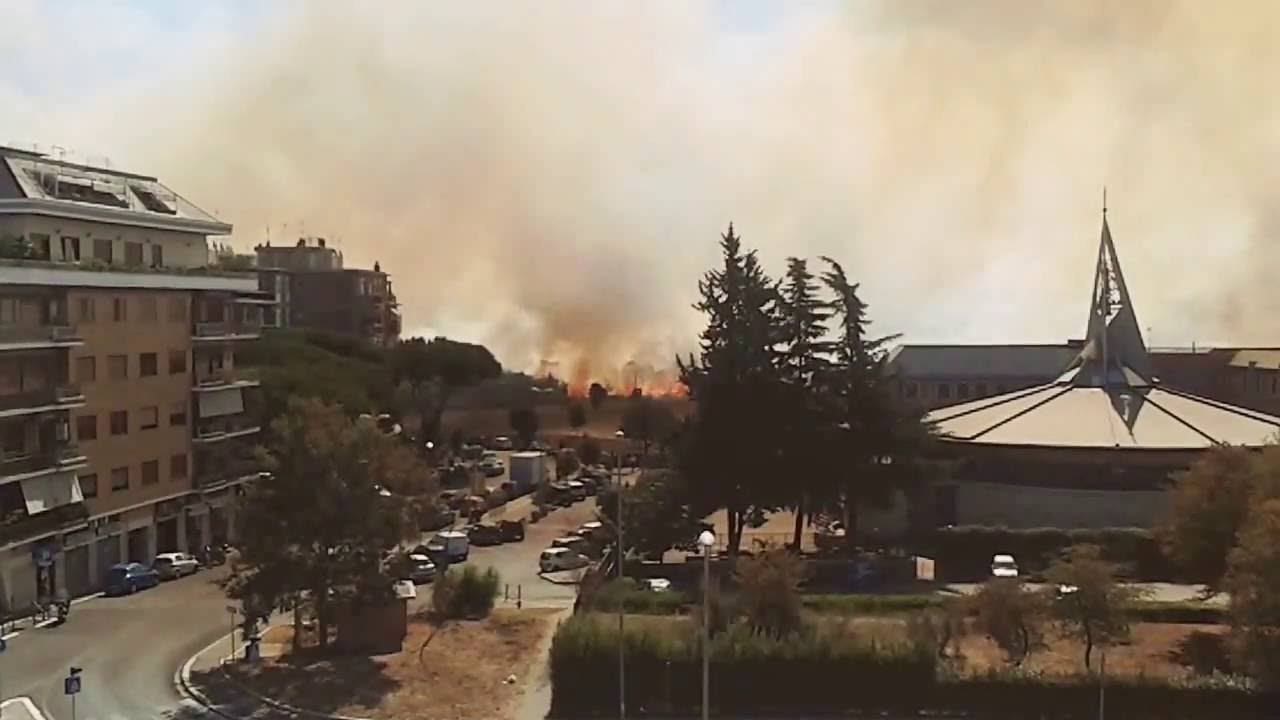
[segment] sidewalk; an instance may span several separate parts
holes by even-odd
[[[180,693],[188,696],[218,715],[235,720],[297,720],[297,714],[279,709],[250,694],[227,678],[220,668],[222,662],[227,659],[231,641],[223,637],[187,661],[178,673],[178,688]]]
[[[3,701],[0,705],[0,714],[6,720],[47,720],[45,716],[38,710],[28,697],[16,697]]]

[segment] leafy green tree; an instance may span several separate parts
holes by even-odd
[[[1237,535],[1246,522],[1251,508],[1267,498],[1277,496],[1276,489],[1280,487],[1280,449],[1273,446],[1262,449],[1261,453],[1241,447],[1217,447],[1206,451],[1187,470],[1177,474],[1171,498],[1169,518],[1160,533],[1163,546],[1172,560],[1192,578],[1206,582],[1210,588],[1217,588],[1226,572],[1228,555],[1236,544]]]
[[[1015,579],[993,578],[984,583],[972,601],[977,614],[976,625],[1002,649],[1012,664],[1021,665],[1030,654],[1044,647],[1044,627],[1049,615],[1049,605],[1045,594],[1028,589]]]
[[[656,556],[673,547],[682,547],[690,544],[701,530],[700,519],[690,510],[688,485],[678,472],[667,470],[644,471],[637,480],[625,489],[623,499],[625,518],[624,539],[628,548],[646,556]],[[616,527],[616,488],[611,487],[601,492],[597,500],[600,515],[612,527]]]
[[[669,440],[679,424],[670,406],[654,398],[641,395],[629,397],[622,418],[622,430],[628,439],[641,442],[643,455],[647,457],[651,446],[656,443],[664,443]]]
[[[509,425],[521,440],[526,445],[534,439],[539,427],[539,421],[536,411],[530,407],[519,407],[509,410]]]
[[[1065,635],[1079,639],[1084,645],[1084,662],[1086,669],[1090,669],[1093,649],[1097,646],[1106,646],[1129,637],[1129,622],[1126,607],[1145,595],[1136,587],[1123,585],[1117,581],[1117,566],[1103,559],[1100,546],[1083,544],[1073,546],[1045,572],[1046,580],[1061,590],[1052,605]]]
[[[315,609],[321,646],[327,644],[333,603],[372,604],[390,598],[393,577],[389,570],[393,552],[412,530],[405,496],[423,490],[431,475],[410,452],[367,420],[351,421],[339,407],[313,399],[291,400],[288,412],[272,423],[263,461],[272,474],[252,485],[241,506],[241,548],[227,586],[228,594],[264,617],[272,611],[295,607],[305,593]]]
[[[414,411],[419,415],[421,424],[420,439],[439,441],[440,421],[450,398],[456,390],[502,375],[502,367],[488,349],[481,345],[456,341],[443,337],[437,337],[427,341],[418,336],[401,342],[389,351],[389,363],[396,382],[407,384],[410,390],[407,396]]]
[[[721,266],[705,273],[699,284],[699,300],[695,307],[705,316],[706,326],[700,334],[700,356],[678,361],[682,381],[697,406],[684,432],[680,462],[683,474],[689,479],[696,504],[708,512],[723,507],[727,516],[727,544],[730,555],[738,553],[745,525],[778,506],[776,484],[782,470],[777,409],[782,399],[776,361],[779,319],[777,285],[765,273],[753,251],[744,251],[732,225],[721,238]]]
[[[265,427],[288,412],[290,401],[295,398],[313,398],[339,405],[351,416],[385,410],[393,405],[394,386],[379,353],[352,340],[314,331],[281,330],[267,334],[237,354],[237,365],[256,366],[261,381],[260,402],[261,419]]]
[[[588,398],[593,409],[599,409],[607,398],[609,394],[607,389],[600,382],[592,382],[588,389]]]
[[[1267,688],[1280,688],[1280,499],[1268,499],[1253,511],[1239,534],[1239,545],[1230,553],[1230,563],[1225,585],[1230,594],[1230,613],[1233,635],[1234,656],[1258,683]]]
[[[805,518],[811,507],[810,501],[829,501],[832,474],[826,471],[822,460],[833,435],[824,426],[824,397],[820,382],[829,372],[835,343],[828,339],[827,321],[834,315],[830,305],[819,296],[819,287],[804,259],[788,258],[788,269],[780,290],[781,329],[780,340],[782,351],[778,358],[783,404],[781,408],[783,456],[789,481],[780,485],[780,503],[792,505],[795,515],[793,547],[800,548]]]
[[[573,430],[578,431],[587,424],[587,418],[585,409],[581,403],[575,402],[568,407],[568,421],[570,426]]]

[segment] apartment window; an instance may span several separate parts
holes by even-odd
[[[187,372],[186,353],[184,350],[171,350],[169,353],[169,374],[183,374]]]
[[[124,410],[110,412],[109,418],[111,435],[118,436],[127,434],[128,430],[128,412]]]
[[[30,240],[34,258],[42,260],[49,260],[51,256],[51,247],[50,236],[47,234],[31,233]]]
[[[969,387],[967,383],[958,383],[957,386],[957,399],[967,399],[969,396]]]
[[[81,415],[76,418],[76,434],[78,442],[93,440],[97,439],[97,419],[96,415]]]
[[[111,487],[112,491],[128,490],[129,486],[129,471],[128,467],[120,467],[111,470]]]
[[[80,237],[62,236],[61,239],[63,258],[65,261],[78,262],[81,260],[81,246]]]
[[[155,268],[159,268],[163,266],[163,257],[162,246],[154,243],[151,247],[151,267]]]
[[[0,298],[0,324],[16,324],[19,316],[19,300],[15,298]]]
[[[988,394],[988,387],[986,383],[979,382],[976,386],[976,393],[975,393],[977,397],[986,397]]]
[[[144,296],[139,299],[139,320],[146,322],[158,322],[158,301],[156,297],[152,296]]]
[[[95,321],[96,310],[94,298],[88,297],[82,297],[78,299],[78,320],[82,323],[91,323]]]
[[[140,377],[151,377],[158,374],[158,360],[157,353],[152,352],[150,353],[141,353],[139,356],[139,364],[140,362],[139,373]]]
[[[98,492],[97,483],[97,476],[93,473],[79,476],[79,482],[82,495],[85,499],[91,499],[97,497]]]
[[[158,460],[148,460],[141,463],[141,482],[143,486],[155,484],[159,482],[159,471]]]
[[[26,430],[23,424],[19,423],[11,423],[3,427],[3,431],[0,435],[0,445],[5,456],[14,455],[20,455],[26,453]]]
[[[187,300],[183,297],[172,297],[169,301],[169,308],[168,317],[171,322],[185,322],[187,319]]]
[[[127,304],[125,298],[118,297],[112,299],[113,309],[113,320],[116,322],[124,322],[127,318]]]
[[[171,408],[169,420],[170,426],[185,426],[187,423],[187,407],[185,401],[180,401]]]
[[[136,267],[143,265],[143,248],[142,243],[125,241],[125,265]]]
[[[176,454],[171,456],[170,467],[170,479],[175,480],[186,479],[188,472],[188,463],[186,454]]]
[[[111,239],[107,238],[95,238],[93,242],[94,248],[94,259],[110,264],[113,262],[113,244]]]
[[[82,356],[76,358],[76,378],[78,382],[82,384],[96,382],[96,358],[93,356]]]
[[[158,428],[158,407],[154,406],[147,406],[140,409],[140,429],[144,430]]]
[[[938,399],[950,399],[951,395],[951,388],[949,383],[940,383],[938,386]]]
[[[111,379],[124,379],[128,377],[128,370],[127,355],[107,355],[108,365],[108,377]]]

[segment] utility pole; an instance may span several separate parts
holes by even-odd
[[[615,454],[617,509],[617,540],[616,575],[620,585],[623,578],[624,553],[623,528],[623,477],[621,469],[621,462],[622,454],[620,448]],[[624,603],[618,603],[618,626],[619,720],[625,720],[626,716],[625,707],[625,656]],[[621,440],[625,438],[625,433],[619,429],[615,434],[615,438]]]

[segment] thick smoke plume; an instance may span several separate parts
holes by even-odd
[[[173,59],[167,82],[104,99],[105,111],[76,113],[84,146],[124,142],[115,152],[237,224],[237,245],[290,241],[303,231],[338,239],[350,265],[380,263],[393,274],[408,329],[429,328],[486,342],[507,365],[532,368],[555,359],[561,376],[621,378],[628,359],[661,368],[696,345],[695,282],[716,260],[718,235],[731,219],[775,272],[786,255],[835,255],[861,283],[878,331],[918,341],[1060,341],[1083,332],[1103,184],[1109,187],[1112,226],[1140,318],[1157,346],[1209,341],[1280,344],[1277,295],[1270,290],[1280,224],[1280,98],[1273,75],[1280,62],[1280,4],[1265,2],[900,2],[760,5],[673,0],[669,2],[307,3],[285,5],[212,51]]]

